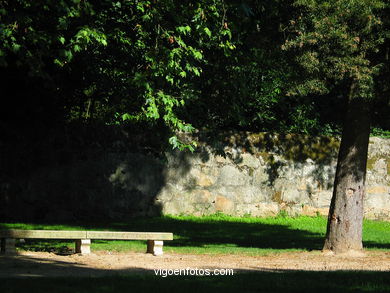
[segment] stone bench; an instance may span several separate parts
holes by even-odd
[[[86,231],[52,230],[0,230],[1,248],[1,252],[7,254],[15,254],[16,252],[15,245],[16,239],[75,239],[75,252],[85,255],[90,253],[90,245],[92,239],[109,240],[147,240],[147,253],[151,253],[157,256],[163,254],[163,240],[173,240],[173,233],[151,232],[121,232],[99,231]]]

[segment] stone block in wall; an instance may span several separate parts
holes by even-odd
[[[216,180],[216,178],[205,174],[201,170],[197,168],[193,168],[190,172],[188,176],[190,177],[195,185],[199,187],[208,187],[214,184]]]
[[[370,208],[365,207],[364,212],[364,218],[368,219],[379,220],[389,221],[390,217],[390,214],[389,209],[377,207],[373,208],[372,207]]]
[[[271,202],[257,202],[259,203],[245,204],[237,204],[235,208],[235,214],[241,216],[250,215],[256,217],[260,217],[275,216],[279,213],[280,209],[279,205],[277,203]]]
[[[174,199],[177,195],[178,194],[180,194],[184,191],[178,185],[173,182],[168,182],[160,191],[157,195],[156,198],[163,203],[168,202]]]
[[[287,189],[283,191],[282,192],[281,197],[281,201],[287,204],[308,204],[310,203],[310,199],[307,192],[305,191],[300,191],[294,188],[290,188],[292,189]]]
[[[263,168],[258,168],[260,169],[255,170],[252,175],[252,185],[259,186],[269,186],[269,174],[267,174],[265,169]]]
[[[305,204],[302,208],[301,214],[303,215],[310,216],[316,216],[318,215],[327,216],[329,212],[329,208],[327,207],[321,208],[317,208],[312,206],[306,205]]]
[[[220,170],[219,166],[214,164],[215,165],[205,166],[201,166],[200,169],[202,173],[208,176],[210,176],[216,179],[219,175],[220,174]]]
[[[389,210],[388,211],[390,214],[390,194],[388,193],[386,194],[371,194],[368,196],[366,196],[364,204],[365,208],[369,210],[369,209],[373,208]]]
[[[249,180],[248,176],[237,168],[233,166],[228,165],[222,167],[217,181],[217,184],[221,186],[241,186],[246,184]]]
[[[263,202],[267,201],[267,191],[266,189],[262,189],[261,186],[255,186],[251,185],[253,186],[245,186],[241,188],[236,192],[235,201],[239,203],[250,204],[258,203],[259,202]]]
[[[209,204],[215,201],[216,197],[216,195],[207,190],[195,190],[191,192],[191,199],[188,199],[192,202],[196,204]]]
[[[370,198],[372,194],[376,195],[380,194],[385,195],[387,195],[386,194],[390,196],[390,186],[382,185],[378,185],[374,186],[367,186],[366,191],[367,198]]]
[[[234,186],[230,186],[216,185],[211,188],[207,189],[212,193],[217,195],[221,195],[223,196],[234,202],[240,202],[242,201],[243,193],[240,191],[246,186],[238,186],[240,187]]]
[[[237,165],[241,167],[246,167],[254,169],[256,169],[260,167],[261,163],[260,159],[252,154],[244,153],[243,155],[242,153],[239,159]]]
[[[322,191],[311,195],[311,203],[314,208],[321,209],[323,208],[328,209],[330,205],[332,196],[332,190],[328,190],[326,191]]]
[[[217,195],[215,199],[215,211],[217,212],[221,212],[227,214],[234,214],[235,212],[235,206],[233,201],[223,196],[219,195]]]
[[[185,194],[180,194],[182,195],[177,195],[173,197],[171,201],[165,202],[163,203],[162,208],[162,213],[166,215],[179,215],[183,214],[188,215],[192,215],[195,211],[195,205],[191,202],[188,200],[188,196]]]
[[[370,137],[368,152],[368,157],[371,158],[379,157],[383,157],[385,158],[390,156],[390,146],[389,139],[385,139],[377,137]]]
[[[232,162],[230,158],[226,155],[227,156],[215,155],[214,159],[217,164],[225,165],[226,164],[231,164]]]
[[[388,171],[387,164],[387,158],[378,158],[373,162],[373,166],[372,166],[376,173],[382,175],[387,175]]]

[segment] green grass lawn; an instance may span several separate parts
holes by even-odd
[[[135,218],[126,222],[112,223],[86,223],[60,224],[38,223],[0,223],[0,229],[29,229],[92,230],[164,232],[173,232],[175,241],[165,241],[165,252],[186,253],[213,254],[232,253],[258,255],[291,251],[303,251],[320,250],[323,244],[326,227],[326,217],[282,217],[262,218],[246,217],[240,218],[223,215],[216,215],[204,217],[180,216],[170,216],[150,218]],[[390,222],[365,220],[364,225],[363,237],[365,249],[385,250],[390,249]],[[92,245],[92,250],[133,251],[145,251],[145,241],[115,241],[93,240]],[[39,240],[27,239],[25,244],[18,244],[18,249],[49,251],[73,248],[73,242],[56,240]]]

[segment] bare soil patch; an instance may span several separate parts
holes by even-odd
[[[0,277],[30,277],[93,276],[136,273],[154,273],[154,269],[202,269],[213,269],[217,268],[232,269],[236,272],[241,271],[267,271],[290,270],[319,271],[351,270],[374,271],[390,271],[390,252],[366,252],[364,256],[353,256],[349,255],[341,256],[334,256],[317,252],[298,252],[264,256],[252,256],[231,254],[227,255],[167,254],[156,257],[149,254],[132,252],[123,253],[103,251],[97,251],[89,255],[83,256],[77,254],[65,255],[43,252],[22,252],[18,255],[10,257],[6,256],[0,256]]]

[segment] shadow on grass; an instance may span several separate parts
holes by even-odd
[[[166,241],[163,245],[173,249],[187,247],[199,248],[213,246],[247,248],[271,249],[280,250],[288,249],[307,250],[322,250],[325,233],[326,220],[313,224],[317,226],[315,230],[324,232],[314,232],[306,230],[302,228],[297,229],[287,224],[271,223],[254,222],[246,221],[240,222],[221,219],[201,219],[193,220],[184,218],[180,219],[168,217],[158,217],[156,218],[134,218],[125,223],[71,223],[58,225],[45,223],[29,224],[0,224],[0,229],[7,229],[11,228],[22,229],[63,229],[124,231],[155,232],[172,232],[174,235],[174,241]],[[36,244],[38,250],[51,252],[55,249],[66,247],[66,241],[55,241],[56,247],[53,246],[54,241],[30,240],[24,245],[19,244],[23,249],[32,250]],[[386,242],[364,241],[364,247],[369,248],[390,249],[390,239]],[[95,240],[94,243],[110,243],[109,241]]]
[[[235,270],[234,275],[218,276],[212,276],[214,270],[210,267],[210,276],[188,276],[182,270],[182,275],[164,277],[155,275],[154,270],[149,270],[133,267],[123,270],[95,269],[73,263],[28,257],[29,256],[18,256],[10,258],[0,257],[0,261],[4,264],[0,270],[0,291],[5,293],[18,292],[23,292],[27,289],[34,292],[124,292],[170,292],[180,291],[189,292],[300,292],[356,292],[390,292],[390,279],[387,272],[353,271],[315,271],[277,270],[267,271],[260,268],[243,271]],[[7,271],[8,266],[13,268]]]
[[[302,230],[294,230],[284,225],[256,223],[245,223],[218,220],[218,221],[195,222],[188,220],[177,220],[168,218],[161,222],[157,220],[150,229],[172,231],[177,238],[171,242],[167,242],[167,246],[176,247],[190,246],[191,247],[203,247],[209,245],[231,245],[239,247],[268,248],[275,249],[299,249],[312,250],[321,249],[323,244],[323,235]],[[133,228],[131,226],[123,225],[118,225],[117,227],[124,230]]]
[[[375,249],[390,249],[390,243],[380,243],[372,241],[363,241],[363,246],[364,248]]]
[[[222,245],[249,248],[274,249],[289,249],[318,250],[322,248],[324,234],[320,233],[314,233],[304,230],[291,229],[288,225],[258,223],[238,222],[219,220],[195,221],[164,217],[160,218],[135,218],[126,223],[119,223],[85,224],[75,223],[71,228],[78,227],[78,229],[95,230],[128,231],[163,232],[172,232],[174,235],[174,241],[166,241],[165,246],[170,247],[206,247],[210,245]],[[20,227],[16,225],[12,228],[45,229],[63,229],[64,225],[58,226],[51,224],[35,224],[23,225],[23,223]],[[28,243],[40,243],[39,246],[44,251],[51,251],[50,243],[54,241],[29,240]],[[0,229],[10,229],[8,225],[0,224]],[[31,245],[24,247],[20,245],[24,248],[31,249]],[[99,243],[103,243],[106,241],[93,241]],[[62,241],[56,241],[57,245]]]

